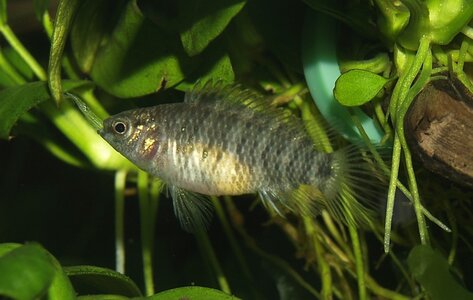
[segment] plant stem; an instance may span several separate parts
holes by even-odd
[[[138,173],[138,179],[137,183],[138,187],[138,194],[140,205],[141,237],[143,272],[146,296],[150,296],[154,294],[153,269],[153,257],[154,227],[153,216],[154,212],[150,210],[149,185],[148,174],[145,172],[140,170]]]
[[[299,284],[315,297],[319,299],[321,297],[319,292],[317,291],[285,261],[278,257],[267,253],[263,249],[259,248],[255,241],[250,237],[241,224],[237,219],[240,214],[234,204],[230,197],[225,198],[227,208],[231,217],[232,222],[237,231],[242,237],[249,248],[258,255],[265,259],[275,266],[279,268],[288,274],[293,280]]]
[[[206,232],[204,228],[198,228],[195,233],[196,238],[203,254],[205,254],[217,278],[218,283],[222,291],[228,294],[231,294],[231,290],[227,280],[223,272],[214,250]]]
[[[355,263],[359,293],[359,300],[363,300],[367,299],[366,286],[365,279],[365,275],[363,259],[360,243],[359,237],[357,229],[353,223],[349,221],[348,227],[352,242],[354,255],[355,259]]]
[[[115,238],[116,260],[116,271],[125,274],[125,256],[124,233],[124,206],[125,194],[124,196],[126,182],[127,170],[118,170],[115,175]]]
[[[53,100],[59,105],[63,96],[62,80],[61,73],[62,69],[61,67],[63,54],[67,39],[74,15],[80,2],[79,0],[60,0],[58,4],[57,12],[55,17],[56,21],[51,39],[51,48],[49,57],[48,72],[48,83]]]
[[[461,31],[464,35],[473,40],[473,28],[469,26],[464,26]]]
[[[323,299],[332,299],[332,278],[331,274],[330,267],[323,254],[323,250],[319,240],[315,225],[312,217],[304,216],[303,219],[304,225],[308,239],[316,255],[318,267],[319,267],[319,273],[321,277],[322,282],[321,297]]]
[[[26,63],[32,70],[37,77],[39,79],[43,81],[47,80],[46,72],[36,60],[23,45],[8,25],[4,24],[4,25],[0,26],[0,31],[3,35],[7,41],[12,47],[22,58]]]
[[[215,209],[216,214],[222,224],[225,233],[229,241],[233,251],[237,259],[242,270],[243,274],[250,283],[254,283],[254,278],[252,277],[250,269],[244,256],[240,246],[237,241],[234,233],[226,217],[222,206],[220,202],[217,197],[210,197]],[[231,196],[225,196],[225,198],[229,198]]]

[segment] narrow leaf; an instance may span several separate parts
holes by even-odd
[[[20,116],[33,107],[50,98],[50,96],[46,82],[33,82],[18,86],[12,87],[0,91],[0,138],[4,139],[8,138],[12,127],[16,123]],[[64,83],[66,90],[69,90],[91,84],[87,81],[68,81]]]
[[[357,106],[365,104],[371,100],[382,90],[384,86],[389,80],[383,77],[365,70],[351,70],[345,73],[344,73],[336,80],[334,91],[334,95],[338,102],[346,106]]]
[[[49,88],[53,97],[53,100],[59,105],[62,99],[63,91],[61,74],[62,62],[62,57],[70,27],[75,13],[80,2],[79,0],[60,0],[56,16],[56,20],[53,33],[49,58],[48,73]]]
[[[473,293],[468,291],[458,282],[455,279],[450,271],[450,267],[447,261],[440,253],[425,245],[419,245],[412,249],[408,258],[408,265],[411,272],[419,283],[422,285],[432,300],[453,299],[473,299]]]
[[[135,283],[128,277],[116,271],[104,268],[93,266],[75,266],[71,267],[66,267],[65,271],[71,280],[77,292],[87,294],[113,294],[131,297],[138,297],[142,295],[141,292]]]
[[[48,254],[42,247],[36,244],[28,244],[15,249],[6,254],[0,258],[0,298],[6,297],[19,300],[26,299],[37,299],[45,294],[53,279],[55,271]]]

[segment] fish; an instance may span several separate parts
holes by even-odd
[[[212,205],[208,196],[258,194],[265,207],[283,215],[288,211],[296,214],[315,216],[323,209],[327,209],[338,219],[347,222],[369,218],[371,213],[370,202],[356,199],[366,197],[375,185],[371,160],[364,159],[359,146],[347,146],[331,153],[318,151],[300,119],[286,110],[272,106],[266,96],[236,84],[227,84],[209,81],[197,84],[185,94],[183,102],[158,105],[121,112],[104,120],[102,128],[97,131],[109,144],[138,167],[165,182],[172,200],[175,213],[183,229],[191,232],[200,227],[206,227],[212,217]]]

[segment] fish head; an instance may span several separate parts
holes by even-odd
[[[103,121],[103,126],[98,132],[109,144],[119,152],[125,155],[133,146],[134,141],[136,141],[138,136],[139,132],[138,133],[139,125],[134,118],[132,114],[125,112],[112,116],[108,118]]]
[[[112,116],[103,121],[103,128],[97,132],[116,150],[139,167],[144,169],[158,149],[158,142],[155,134],[157,127],[153,119],[149,113],[142,109],[137,109],[123,112]]]

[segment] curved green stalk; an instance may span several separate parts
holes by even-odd
[[[429,239],[428,232],[423,213],[414,170],[413,167],[411,154],[404,135],[404,117],[411,103],[416,95],[427,82],[431,72],[432,64],[432,55],[430,49],[430,40],[424,36],[420,41],[420,45],[412,66],[409,71],[411,74],[405,77],[403,89],[396,112],[396,128],[400,143],[404,153],[405,162],[408,175],[409,185],[412,194],[414,205],[419,231],[420,239],[422,244],[429,244]],[[422,66],[424,66],[423,71],[420,75],[416,83],[412,85],[414,79]]]
[[[58,6],[56,17],[56,24],[55,24],[51,40],[51,48],[49,57],[48,74],[48,80],[50,91],[54,101],[59,105],[63,97],[63,93],[61,71],[63,53],[66,43],[68,33],[72,23],[73,17],[80,2],[79,0],[60,0]]]

